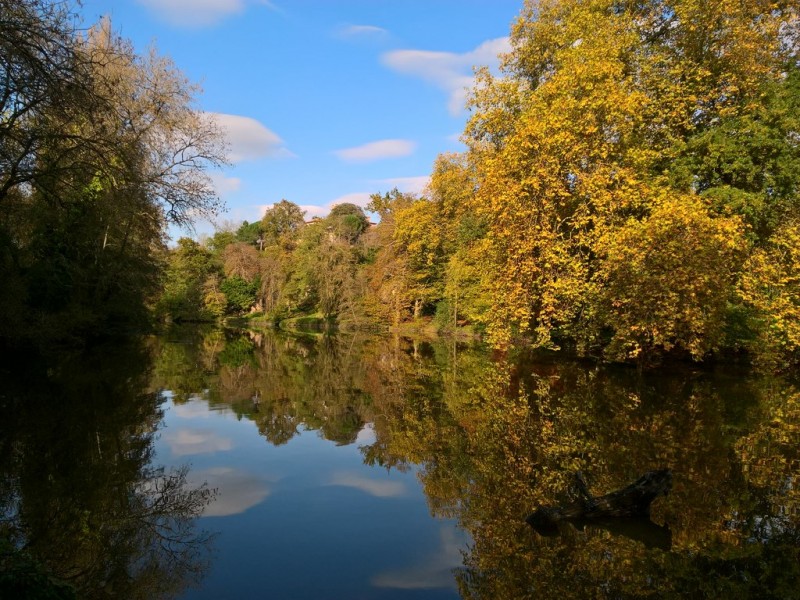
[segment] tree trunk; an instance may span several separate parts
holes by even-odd
[[[671,488],[672,474],[670,470],[664,469],[647,473],[628,486],[624,488],[600,497],[593,497],[590,493],[581,473],[576,474],[577,486],[582,498],[566,506],[554,507],[541,507],[526,518],[526,522],[535,528],[550,528],[562,521],[573,521],[603,519],[611,517],[640,517],[649,515],[650,506],[654,499],[661,495],[666,495]]]

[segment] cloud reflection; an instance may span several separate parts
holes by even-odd
[[[230,438],[224,437],[209,429],[180,428],[176,430],[167,430],[163,435],[164,440],[174,456],[182,456],[214,453],[231,450],[234,445]]]
[[[454,570],[462,566],[462,550],[466,544],[466,539],[464,533],[451,527],[444,527],[440,530],[441,548],[431,555],[423,556],[418,563],[406,568],[388,571],[377,575],[371,581],[373,586],[381,588],[404,589],[421,589],[456,588]]]
[[[183,419],[208,418],[212,415],[207,401],[196,397],[183,404],[174,404],[171,410],[177,416]]]
[[[369,445],[375,443],[376,439],[376,435],[374,429],[374,425],[371,423],[367,423],[358,433],[355,442],[360,445]]]
[[[329,485],[349,487],[355,488],[373,496],[380,497],[395,497],[404,495],[407,491],[405,486],[402,482],[396,481],[382,481],[368,478],[352,473],[343,472],[334,474],[330,480]]]
[[[206,482],[209,488],[216,489],[217,493],[215,500],[207,506],[203,513],[203,517],[220,516],[228,516],[242,513],[263,501],[270,493],[267,483],[259,477],[237,469],[226,467],[218,467],[192,473],[192,481],[199,483]]]
[[[226,406],[210,406],[207,399],[200,396],[192,396],[190,400],[181,404],[173,404],[171,409],[175,416],[184,419],[207,419],[221,415],[234,415],[233,411]]]

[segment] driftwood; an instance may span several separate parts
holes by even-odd
[[[576,481],[580,499],[563,506],[541,507],[527,517],[526,522],[540,532],[556,530],[559,523],[564,522],[598,521],[622,517],[648,517],[650,513],[650,506],[654,499],[669,492],[672,482],[672,474],[670,470],[664,469],[647,473],[623,489],[598,497],[592,496],[581,473],[576,473]]]

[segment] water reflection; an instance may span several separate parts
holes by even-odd
[[[208,535],[196,527],[199,514],[220,531],[220,573],[210,573],[197,596],[358,597],[452,597],[456,585],[463,598],[595,597],[800,598],[800,389],[791,381],[689,371],[647,375],[531,356],[493,354],[467,344],[415,342],[398,338],[325,337],[178,328],[151,343],[32,362],[21,359],[2,365],[0,440],[0,538],[0,596],[12,572],[15,584],[35,586],[54,574],[60,596],[143,598],[178,595],[208,568]],[[612,520],[565,524],[552,536],[530,528],[523,519],[536,507],[562,505],[576,500],[575,472],[584,472],[587,486],[597,495],[620,489],[644,473],[664,467],[673,470],[672,492],[654,501],[650,520]],[[161,469],[162,451],[172,460],[195,462],[194,471]],[[165,411],[176,426],[157,431]],[[212,504],[209,488],[219,489]]]
[[[416,466],[433,516],[455,519],[472,540],[454,571],[451,548],[445,545],[420,567],[391,569],[373,578],[373,586],[413,589],[416,581],[438,580],[446,568],[465,598],[584,597],[662,597],[797,598],[800,575],[800,495],[796,473],[800,472],[800,390],[787,380],[746,378],[735,374],[682,371],[653,375],[550,360],[526,355],[493,355],[466,345],[417,343],[400,339],[335,338],[197,331],[178,334],[160,349],[157,386],[172,390],[177,407],[188,406],[201,391],[212,407],[226,407],[239,418],[252,421],[269,444],[283,446],[308,427],[335,444],[359,444],[365,464],[403,471]],[[610,491],[624,487],[644,472],[669,467],[675,475],[671,494],[654,502],[651,521],[605,521],[567,527],[556,536],[542,536],[522,520],[535,507],[574,501],[570,483],[578,470],[585,473],[593,490]],[[400,486],[367,475],[344,472],[330,474],[326,483],[388,498],[402,493]]]
[[[24,356],[8,357],[0,367],[0,467],[0,596],[11,598],[171,598],[200,579],[208,563],[210,534],[195,527],[195,519],[214,495],[206,485],[189,486],[187,468],[165,469],[152,464],[153,437],[162,416],[159,395],[148,391],[151,360],[150,350],[139,343],[45,358]]]
[[[209,486],[217,491],[215,499],[203,510],[203,515],[207,517],[216,516],[228,516],[242,513],[259,504],[269,495],[269,485],[262,477],[237,469],[226,467],[217,467],[194,472],[191,480]]]

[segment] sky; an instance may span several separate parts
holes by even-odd
[[[458,139],[469,116],[464,104],[474,65],[486,65],[496,71],[498,53],[507,51],[509,27],[522,8],[522,0],[84,0],[81,12],[87,26],[108,15],[116,31],[131,41],[140,54],[155,46],[159,53],[170,57],[188,79],[201,85],[196,107],[214,115],[228,137],[230,168],[210,173],[219,194],[229,209],[213,223],[197,222],[197,234],[235,223],[258,220],[271,204],[286,198],[304,208],[307,218],[326,215],[332,206],[346,201],[365,206],[371,193],[398,190],[421,193],[437,154],[464,149]]]

